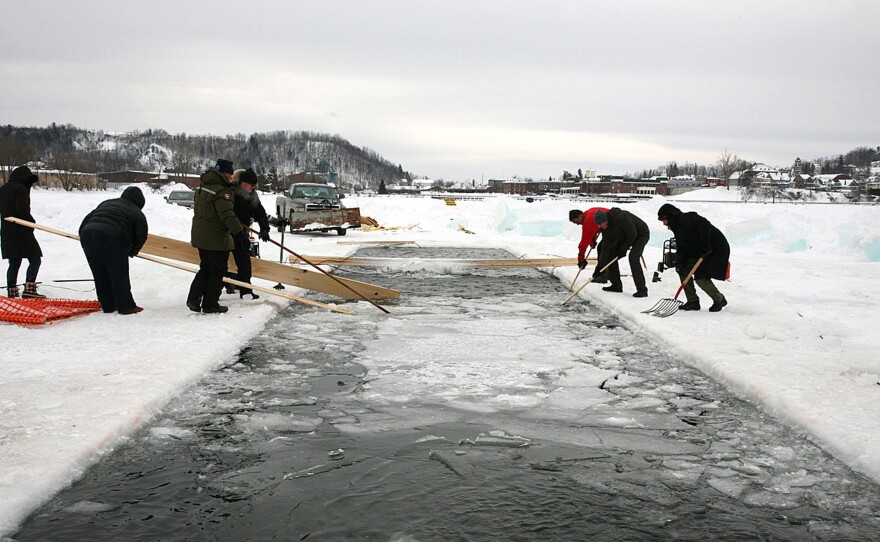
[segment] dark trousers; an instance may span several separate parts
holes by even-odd
[[[9,265],[7,271],[7,287],[11,288],[17,286],[18,275],[24,258],[9,258]],[[26,272],[26,282],[35,282],[41,265],[41,257],[36,257],[34,258],[28,258],[28,266]]]
[[[96,293],[103,312],[108,313],[116,311],[127,313],[137,307],[131,292],[128,252],[132,249],[128,242],[105,231],[91,230],[82,230],[80,238],[81,245],[95,281]]]
[[[250,246],[242,248],[237,246],[232,252],[235,263],[238,270],[236,274],[227,273],[227,276],[242,282],[250,283],[252,276],[252,270]],[[250,288],[238,287],[241,294],[249,294],[253,292]]]
[[[199,270],[192,282],[187,300],[191,304],[206,309],[211,309],[219,306],[219,300],[222,289],[222,280],[227,271],[229,251],[218,251],[199,249],[200,261]]]
[[[647,289],[645,277],[641,262],[641,258],[645,247],[649,240],[649,235],[639,235],[629,250],[628,259],[631,270],[632,277],[637,291],[646,291]],[[611,265],[608,269],[608,277],[610,285],[619,287],[623,287],[620,275],[620,269],[618,264],[619,260]]]

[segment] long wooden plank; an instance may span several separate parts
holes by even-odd
[[[577,258],[524,258],[522,259],[423,259],[419,261],[453,266],[483,268],[516,268],[577,266]],[[358,266],[399,267],[413,261],[413,259],[399,258],[382,258],[319,256],[302,256],[317,265],[343,265]],[[304,263],[294,256],[289,256],[290,263],[299,264]],[[596,258],[589,258],[589,262],[596,262]]]
[[[242,282],[228,277],[224,277],[223,282],[265,293],[271,295],[282,297],[290,300],[344,314],[354,314],[351,310],[306,299],[295,296],[276,290],[252,284]],[[192,273],[196,273],[198,269],[193,269],[175,262],[167,261],[150,255],[138,253],[138,257],[153,262],[169,266]]]
[[[329,294],[347,299],[361,299],[358,295],[321,273],[307,269],[298,268],[257,258],[251,258],[253,277]],[[141,251],[148,254],[189,263],[199,264],[198,251],[187,242],[151,234]],[[399,291],[363,282],[337,277],[351,288],[370,299],[386,299],[397,298],[401,295]],[[229,269],[235,270],[234,260],[230,257]]]

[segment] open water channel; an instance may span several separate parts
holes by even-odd
[[[342,268],[346,275],[403,291],[387,316],[362,301],[352,317],[296,305],[281,311],[231,365],[210,374],[167,407],[161,416],[88,471],[84,478],[32,515],[13,538],[21,542],[36,540],[310,540],[441,541],[546,540],[872,540],[880,534],[879,487],[820,450],[802,435],[783,426],[607,314],[579,299],[560,306],[567,293],[560,281],[532,269],[448,269],[425,262],[425,258],[502,258],[506,252],[456,249],[395,248],[360,251],[357,255],[419,259],[412,265],[379,270]]]

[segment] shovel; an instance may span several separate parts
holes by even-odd
[[[657,317],[667,317],[675,314],[684,303],[677,299],[687,283],[692,277],[704,259],[700,257],[689,273],[682,282],[675,295],[675,298],[664,298],[657,302],[654,306],[647,310],[641,312]]]
[[[580,287],[578,289],[562,302],[563,305],[567,304],[570,300],[578,294],[582,289],[588,285],[594,280],[595,276],[592,276],[586,283]],[[619,259],[616,257],[605,266],[598,273],[603,273],[613,264]]]

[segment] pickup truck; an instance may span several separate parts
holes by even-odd
[[[284,193],[276,198],[276,210],[278,227],[283,228],[285,224],[289,226],[291,233],[310,231],[317,231],[326,232],[334,230],[341,236],[346,235],[348,228],[359,228],[361,224],[359,208],[346,208],[342,203],[335,188],[329,185],[314,183],[294,183]]]

